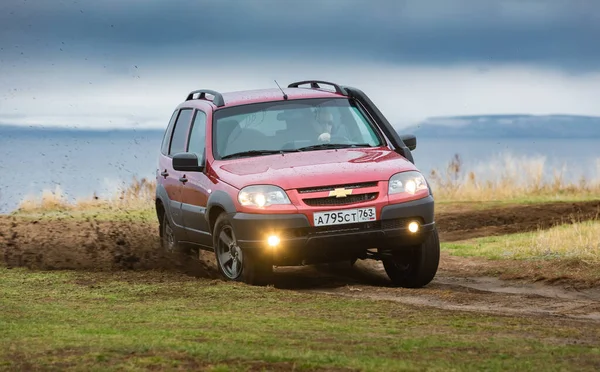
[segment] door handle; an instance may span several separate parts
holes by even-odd
[[[185,175],[179,178],[180,183],[181,182],[184,183],[188,182],[188,180],[185,176]]]
[[[168,178],[169,173],[165,170],[161,172],[160,175],[164,177],[166,179],[167,176]]]

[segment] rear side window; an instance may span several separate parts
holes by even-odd
[[[172,131],[178,111],[176,110],[175,110],[172,115],[166,130],[165,131],[162,142],[161,147],[161,152],[164,156],[168,154],[168,149],[171,138]]]
[[[172,155],[177,153],[186,151],[185,146],[186,141],[192,114],[194,110],[190,109],[182,109],[177,119],[173,133],[169,154]]]
[[[204,156],[206,133],[206,121],[207,115],[202,111],[196,111],[196,115],[192,127],[189,142],[188,148],[188,152],[196,153],[199,159]]]

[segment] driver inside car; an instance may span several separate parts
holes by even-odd
[[[335,125],[332,113],[327,111],[319,111],[316,122],[313,122],[313,127],[319,135],[318,140],[322,142],[329,142],[331,139],[331,137],[338,137],[338,139],[347,139],[346,127],[343,125]]]
[[[333,129],[333,116],[331,113],[324,111],[320,111],[317,116],[316,120],[312,121],[313,127],[315,131],[318,135],[318,140],[322,142],[326,142],[330,141],[332,129]]]
[[[317,120],[313,122],[313,127],[319,136],[318,135],[318,140],[322,142],[329,142],[332,136],[345,138],[346,134],[345,127],[341,125],[334,126],[334,118],[332,113],[327,111],[319,111],[317,116]]]

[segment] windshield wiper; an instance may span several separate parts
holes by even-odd
[[[249,156],[260,155],[281,154],[291,152],[297,152],[301,150],[293,149],[289,149],[291,150],[250,150],[226,155],[220,158],[223,159],[221,160],[237,157]]]
[[[373,147],[367,143],[353,144],[333,144],[325,143],[321,144],[303,147],[296,149],[274,150],[250,150],[226,155],[220,158],[222,160],[237,157],[251,156],[260,155],[281,154],[293,152],[300,152],[306,150],[329,149],[356,148],[354,147]]]
[[[330,149],[354,148],[357,147],[372,147],[372,146],[366,143],[352,144],[337,144],[323,143],[325,144],[321,144],[303,147],[299,148],[298,150],[302,151],[307,150]]]

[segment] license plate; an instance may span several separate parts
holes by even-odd
[[[376,207],[370,207],[368,208],[363,208],[343,210],[320,212],[314,213],[314,226],[322,226],[346,224],[353,223],[373,221],[376,220]]]

